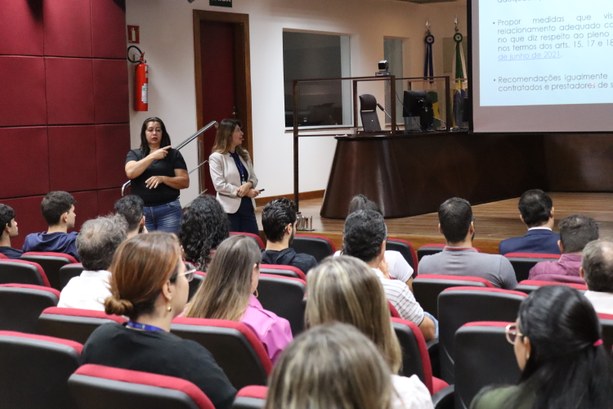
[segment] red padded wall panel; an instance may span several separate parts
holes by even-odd
[[[34,1],[16,1],[3,1],[0,14],[0,54],[39,55],[43,55],[43,37],[42,14],[42,0]]]
[[[50,172],[49,184],[51,190],[62,190],[69,191],[94,189],[96,185],[96,157],[95,130],[94,126],[63,126],[61,127],[49,127],[48,131],[49,139],[49,162]]]
[[[0,174],[1,197],[14,197],[44,194],[49,190],[49,180],[47,142],[47,127],[20,127],[18,128],[0,128],[0,161],[3,170]]]
[[[80,230],[81,225],[88,220],[97,217],[99,214],[97,191],[91,190],[93,191],[71,192],[77,202],[75,206],[76,220],[75,230]]]
[[[38,125],[47,123],[46,107],[44,59],[40,57],[0,56],[0,78],[2,82],[2,94],[0,100],[0,126]],[[0,36],[0,44],[4,41]]]
[[[73,124],[94,123],[94,115],[93,78],[92,60],[88,59],[49,58],[45,59],[46,67],[47,91],[48,124]]]
[[[96,164],[98,179],[97,188],[108,188],[122,185],[127,179],[124,169],[126,155],[130,147],[129,124],[120,124],[118,125],[97,125],[95,128],[96,152]]]
[[[117,58],[125,58],[126,54],[125,0],[92,0],[92,53],[93,57]]]
[[[115,189],[99,190],[97,191],[98,197],[98,214],[103,215],[109,214],[114,212],[114,204],[121,196],[121,192],[120,188],[113,188]]]
[[[47,231],[47,225],[42,216],[40,209],[40,204],[44,196],[31,196],[29,197],[25,197],[13,199],[3,199],[2,203],[10,206],[15,210],[19,233],[17,237],[11,238],[11,246],[15,248],[22,248],[23,243],[26,235],[33,232]]]
[[[43,9],[44,17],[44,51],[46,56],[53,56],[92,57],[91,28],[91,6],[89,0],[62,0],[60,1],[44,1]]]
[[[128,77],[127,64],[125,60],[93,60],[94,98],[95,123],[110,123],[129,122],[129,117]]]

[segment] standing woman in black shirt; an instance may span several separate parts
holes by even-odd
[[[211,178],[217,193],[216,197],[228,215],[231,225],[230,230],[236,232],[246,232],[260,234],[255,215],[255,203],[254,198],[259,195],[260,190],[256,190],[258,180],[254,172],[252,162],[247,150],[242,147],[243,135],[239,121],[235,119],[223,119],[220,124],[217,131],[214,145],[209,160]]]
[[[147,231],[153,231],[157,230],[177,233],[180,225],[181,207],[179,200],[180,189],[189,188],[189,178],[186,164],[180,152],[171,148],[170,138],[162,119],[155,117],[150,117],[144,121],[141,130],[141,145],[139,149],[133,149],[128,152],[125,167],[126,176],[131,180],[132,193],[142,198],[145,205],[144,212]]]

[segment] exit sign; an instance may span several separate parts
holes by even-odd
[[[230,7],[231,9],[232,5],[232,0],[209,0],[209,5],[211,6]]]

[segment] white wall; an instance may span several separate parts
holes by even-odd
[[[356,76],[372,75],[377,68],[377,62],[383,58],[383,37],[407,38],[408,64],[405,64],[405,76],[420,76],[423,68],[425,20],[430,19],[432,33],[437,37],[434,50],[436,76],[442,74],[442,38],[453,36],[454,17],[458,17],[462,33],[466,34],[466,0],[423,5],[391,0],[234,0],[233,8],[211,7],[208,0],[199,0],[189,3],[185,0],[126,0],[126,24],[140,25],[140,44],[150,68],[149,112],[131,112],[131,139],[133,147],[139,146],[140,125],[147,116],[160,116],[165,122],[175,145],[196,131],[196,113],[192,9],[249,14],[250,40],[254,162],[261,187],[266,188],[265,196],[293,193],[292,135],[284,129],[284,107],[282,37],[283,28],[351,35],[351,75]],[[331,138],[302,138],[300,144],[300,191],[325,190],[335,147],[335,140]],[[190,170],[198,165],[195,141],[182,150]],[[182,203],[186,204],[199,194],[195,171],[189,190],[182,192]]]

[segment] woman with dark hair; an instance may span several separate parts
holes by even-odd
[[[122,243],[115,253],[111,267],[111,296],[105,300],[105,313],[128,316],[130,321],[123,325],[112,323],[102,325],[93,332],[85,344],[82,354],[82,362],[142,371],[183,378],[198,386],[211,400],[218,409],[231,407],[236,391],[209,351],[196,342],[180,338],[170,333],[171,320],[184,309],[187,301],[189,282],[193,277],[193,271],[187,271],[181,257],[181,251],[176,235],[158,232],[138,235]]]
[[[211,155],[209,157],[209,162],[211,178],[217,194],[217,198],[224,210],[228,215],[231,225],[231,231],[259,234],[259,231],[255,215],[255,203],[254,198],[259,195],[260,191],[255,189],[258,181],[253,169],[252,161],[247,150],[241,146],[243,141],[243,134],[239,121],[235,119],[223,119],[219,125]]]
[[[613,368],[611,355],[604,348],[597,316],[591,304],[582,293],[568,287],[558,286],[546,286],[538,289],[522,302],[516,323],[509,325],[506,330],[507,340],[513,344],[517,362],[522,372],[518,385],[491,389],[485,389],[476,396],[471,405],[472,409],[506,408],[535,409],[565,408],[598,409],[611,408],[613,404]]]
[[[183,211],[181,219],[181,227],[178,235],[181,242],[186,260],[191,261],[200,271],[205,271],[212,258],[213,253],[219,244],[229,236],[229,222],[226,214],[220,204],[213,196],[207,195],[201,195],[190,203]]]
[[[255,241],[250,237],[238,235],[229,238],[220,244],[210,265],[207,270],[207,277],[197,291],[186,311],[185,315],[189,317],[232,320],[242,322],[252,328],[265,347],[270,358],[274,362],[280,353],[292,339],[291,329],[288,321],[269,311],[264,309],[256,297],[259,278],[259,269],[261,258],[261,252]]]
[[[186,164],[180,152],[171,148],[170,137],[162,120],[156,117],[151,117],[144,120],[141,130],[141,144],[139,149],[133,149],[128,152],[124,171],[131,182],[132,193],[142,198],[144,202],[145,225],[148,231],[160,230],[174,233],[178,233],[181,214],[181,206],[179,200],[180,190],[189,187],[189,177]]]

